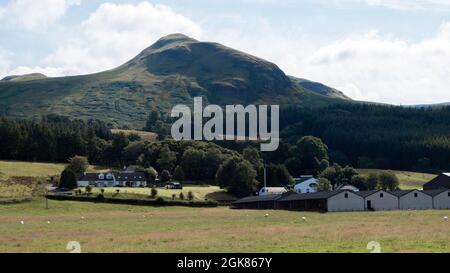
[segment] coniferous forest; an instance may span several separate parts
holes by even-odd
[[[303,136],[311,135],[320,138],[328,147],[329,159],[331,163],[337,163],[343,166],[349,165],[360,168],[376,168],[436,172],[450,170],[450,107],[422,108],[402,107],[368,104],[344,104],[329,106],[325,108],[311,109],[292,107],[281,109],[280,125],[282,142],[278,151],[262,154],[268,164],[284,164],[294,176],[308,170],[307,166],[299,167],[301,156],[296,148],[297,141]],[[7,160],[41,161],[46,162],[66,162],[75,155],[87,156],[92,164],[119,166],[135,163],[145,158],[148,164],[157,164],[157,156],[141,152],[153,144],[146,143],[134,135],[115,135],[110,132],[112,125],[98,120],[75,120],[55,115],[47,115],[38,120],[18,120],[7,118],[0,118],[0,159]],[[253,143],[217,142],[213,144],[201,144],[207,147],[234,150],[240,153],[248,146],[259,147]],[[167,117],[155,120],[154,114],[150,122],[157,123],[160,128],[164,122],[169,126]],[[179,162],[185,150],[178,151]],[[159,146],[164,146],[160,140]],[[161,133],[169,130],[160,130]]]

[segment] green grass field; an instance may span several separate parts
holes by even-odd
[[[70,202],[49,201],[49,209],[45,210],[45,200],[40,199],[26,203],[0,206],[0,252],[67,252],[66,246],[69,241],[79,241],[82,252],[238,252],[370,252],[365,248],[370,241],[378,241],[381,245],[381,252],[450,252],[450,223],[443,221],[443,216],[449,215],[450,211],[419,211],[332,213],[327,214],[302,212],[233,210],[223,207],[216,208],[152,207]],[[307,217],[307,222],[302,221],[301,217]],[[270,217],[265,217],[266,212]]]
[[[217,186],[187,186],[180,190],[170,190],[163,188],[157,188],[158,196],[171,199],[173,194],[175,194],[177,200],[182,191],[186,199],[190,190],[194,195],[195,200],[204,200],[206,199],[223,201],[236,200],[236,198],[230,195],[223,189]],[[151,189],[149,188],[104,188],[105,192],[105,195],[112,195],[116,194],[116,190],[120,190],[119,195],[132,195],[149,196]],[[93,188],[92,191],[93,194],[97,194],[101,192],[101,188]],[[84,192],[83,188],[80,189]]]
[[[437,176],[436,174],[419,173],[415,172],[399,171],[388,170],[368,169],[358,169],[358,172],[363,175],[367,175],[371,173],[390,172],[395,174],[399,178],[400,182],[400,188],[405,190],[412,189],[421,189],[423,185],[431,180]]]
[[[18,161],[0,161],[0,178],[5,179],[15,176],[32,177],[47,177],[55,175],[60,175],[60,174],[67,164],[47,163],[19,162]],[[103,167],[91,166],[88,171],[106,171],[109,169]]]

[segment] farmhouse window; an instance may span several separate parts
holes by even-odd
[[[382,193],[380,193],[380,198],[384,198],[384,194]]]
[[[347,200],[349,196],[346,192],[345,197]]]
[[[448,197],[450,197],[450,192],[448,192]]]
[[[418,193],[414,193],[414,197],[418,197]]]

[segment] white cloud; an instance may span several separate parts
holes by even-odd
[[[393,9],[406,10],[429,9],[432,8],[446,8],[446,9],[450,8],[450,0],[364,0],[368,5],[375,6],[380,6],[389,8]]]
[[[348,37],[318,49],[309,57],[299,63],[297,69],[303,76],[322,81],[340,89],[355,99],[401,104],[433,103],[446,101],[450,101],[450,85],[448,79],[450,71],[450,22],[442,25],[437,34],[430,38],[416,43],[382,36],[376,32],[371,32],[364,35]]]
[[[38,0],[40,1],[32,0],[13,0],[4,6],[0,6],[0,22],[14,23],[20,25],[26,29],[31,30],[35,30],[45,28],[54,23],[64,16],[71,5],[79,5],[81,0]]]
[[[161,5],[154,5],[148,2],[142,2],[136,5],[128,4],[122,4],[104,3],[82,23],[82,32],[76,40],[69,41],[46,58],[45,63],[50,67],[59,67],[52,72],[57,72],[61,75],[90,73],[112,68],[122,64],[135,56],[139,52],[150,45],[163,36],[173,33],[179,32],[196,37],[201,36],[201,27],[188,18],[175,12],[167,6]]]

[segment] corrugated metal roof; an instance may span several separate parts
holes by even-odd
[[[276,201],[282,202],[293,201],[305,200],[322,199],[327,199],[340,193],[345,192],[350,192],[348,191],[333,191],[331,192],[322,192],[308,193],[304,193],[295,195],[291,195],[286,197],[284,197]]]
[[[435,190],[427,190],[421,191],[424,193],[429,195],[433,197],[438,195],[444,192],[448,191],[448,189],[439,189]]]
[[[265,195],[259,196],[251,196],[243,198],[232,203],[235,204],[251,203],[260,202],[265,202],[276,201],[280,199],[281,198],[292,195],[298,195],[298,193],[294,192],[286,192],[288,193],[280,194]]]
[[[364,198],[374,194],[381,191],[382,190],[372,190],[370,191],[363,191],[355,192],[355,194],[360,195],[358,196],[364,197]]]

